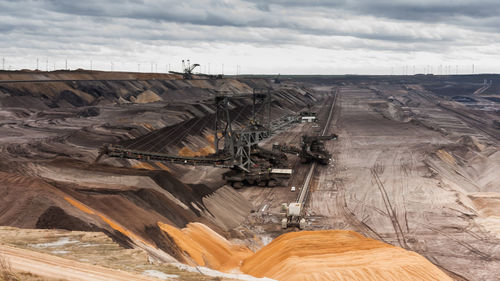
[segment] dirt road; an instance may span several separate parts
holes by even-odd
[[[149,277],[137,275],[121,271],[92,265],[78,262],[50,255],[12,247],[0,245],[0,256],[4,257],[11,265],[13,270],[19,272],[30,272],[37,275],[45,277],[71,280],[78,281],[115,281],[140,280],[147,281],[158,280]]]

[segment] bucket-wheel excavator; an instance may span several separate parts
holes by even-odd
[[[169,73],[182,75],[183,79],[185,79],[189,80],[193,79],[193,72],[195,68],[200,66],[200,65],[196,63],[191,65],[190,60],[182,60],[182,66],[183,72],[169,71]]]
[[[231,185],[236,188],[240,188],[245,185],[274,186],[280,184],[291,176],[292,170],[287,167],[286,157],[282,152],[266,150],[258,146],[258,143],[269,137],[274,130],[270,120],[271,102],[271,89],[254,89],[254,93],[247,95],[219,95],[215,97],[215,114],[214,145],[215,153],[204,157],[186,157],[146,151],[140,151],[125,147],[111,144],[106,144],[101,147],[99,159],[102,155],[113,157],[146,161],[156,161],[188,165],[204,165],[228,168],[231,170],[223,174],[223,178]],[[252,119],[249,126],[239,130],[233,130],[229,107],[229,101],[232,99],[253,97]],[[256,110],[259,102],[265,110],[261,121],[257,120]],[[275,127],[282,127],[284,124],[279,124]]]

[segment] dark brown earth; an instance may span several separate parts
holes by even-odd
[[[220,175],[226,170],[212,167],[194,167],[152,162],[105,158],[96,163],[99,147],[104,143],[114,143],[137,149],[176,154],[183,148],[195,152],[211,145],[214,106],[211,98],[220,93],[246,94],[257,88],[274,88],[273,119],[292,114],[312,105],[322,120],[334,89],[341,90],[330,132],[339,134],[339,140],[326,144],[335,159],[333,165],[321,167],[314,178],[312,192],[306,209],[309,229],[351,229],[370,237],[420,253],[457,280],[493,280],[498,274],[499,208],[499,167],[500,107],[498,101],[497,76],[405,77],[283,77],[283,84],[275,84],[269,79],[250,77],[230,78],[218,80],[182,80],[173,75],[76,71],[49,72],[0,72],[0,224],[25,228],[48,228],[103,232],[125,247],[141,247],[162,261],[183,260],[184,254],[169,236],[159,228],[158,221],[183,229],[189,222],[201,222],[226,238],[232,238],[256,249],[280,234],[281,203],[294,201],[295,193],[290,192],[290,185],[300,185],[308,168],[294,156],[288,157],[295,173],[287,186],[272,188],[250,187],[237,191],[224,185]],[[276,141],[299,145],[301,134],[318,131],[310,124],[299,124],[279,132],[263,144],[266,148]],[[232,102],[231,115],[237,127],[245,126],[250,113],[251,99]],[[484,79],[494,80],[493,86],[478,94]]]
[[[78,71],[72,72],[38,73],[0,73],[0,130],[1,134],[0,187],[1,197],[0,224],[25,228],[52,228],[104,232],[125,247],[159,248],[172,257],[180,257],[179,250],[167,235],[159,230],[158,221],[182,228],[189,222],[201,222],[221,234],[226,234],[241,222],[252,208],[249,202],[234,191],[218,190],[224,184],[218,168],[212,182],[179,181],[180,175],[187,174],[188,167],[105,158],[95,164],[99,147],[105,143],[116,143],[137,149],[176,154],[185,146],[194,151],[211,144],[207,134],[212,134],[214,106],[212,99],[214,95],[229,91],[233,94],[249,94],[254,88],[275,86],[268,80],[257,79],[240,81],[235,79],[203,80],[181,80],[171,75],[136,75],[132,73],[106,73]],[[278,89],[273,98],[273,118],[291,114],[322,99],[321,95],[313,96],[306,88],[295,87]],[[250,113],[252,100],[233,101],[231,113],[236,128],[244,125]],[[148,91],[147,97],[158,96],[149,103],[141,94]]]

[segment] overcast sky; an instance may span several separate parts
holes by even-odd
[[[10,1],[0,0],[0,57],[5,57],[5,69],[36,68],[37,59],[40,70],[64,69],[67,58],[69,68],[90,68],[91,60],[93,69],[129,71],[153,71],[180,70],[181,60],[190,58],[191,62],[200,63],[202,72],[220,73],[224,64],[224,74],[235,74],[239,65],[240,73],[338,74],[353,73],[393,74],[432,72],[436,74],[448,72],[471,73],[473,63],[477,72],[500,72],[500,1],[496,0],[293,0],[186,0],[182,1],[152,0],[107,1],[95,0],[78,1],[68,0]]]

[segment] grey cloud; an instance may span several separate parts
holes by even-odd
[[[419,40],[432,41],[432,39],[409,35],[405,33],[394,34],[374,31],[367,33],[357,31],[348,33],[338,29],[334,26],[310,27],[307,19],[319,16],[314,11],[299,12],[295,10],[285,10],[278,13],[273,11],[267,6],[263,8],[264,3],[255,3],[251,5],[245,5],[249,2],[233,1],[231,5],[224,1],[211,1],[207,6],[206,1],[192,1],[189,6],[185,2],[169,1],[147,1],[143,2],[137,1],[114,1],[104,3],[100,1],[88,1],[84,3],[79,1],[48,1],[45,11],[72,15],[92,17],[92,21],[112,18],[119,19],[139,19],[153,21],[216,27],[225,26],[239,27],[274,28],[287,29],[313,35],[350,36],[368,39],[408,42],[414,42]],[[332,6],[332,2],[320,1],[312,1],[316,6],[327,5]],[[302,4],[298,1],[290,3],[293,7]],[[345,5],[344,1],[337,2]],[[442,38],[437,41],[447,40]]]
[[[500,10],[500,2],[493,0],[485,0],[481,1],[473,0],[443,0],[439,1],[431,0],[421,0],[417,1],[411,0],[340,0],[336,1],[320,0],[294,0],[290,1],[284,0],[245,0],[256,4],[278,5],[281,9],[293,6],[298,7],[319,7],[327,9],[339,9],[351,12],[350,13],[377,16],[382,16],[388,18],[404,20],[432,20],[437,21],[449,19],[458,16],[465,16],[473,18],[498,17]]]
[[[499,38],[500,18],[495,14],[499,12],[500,3],[491,0],[479,1],[462,0],[441,2],[426,0],[415,1],[323,0],[302,1],[296,0],[218,0],[162,1],[158,0],[130,1],[63,1],[51,0],[29,1],[0,1],[0,33],[4,39],[0,44],[0,51],[12,52],[13,47],[17,48],[17,53],[22,53],[29,49],[55,53],[62,52],[94,52],[101,47],[132,52],[135,41],[147,45],[181,46],[186,49],[198,43],[221,44],[246,44],[265,47],[298,46],[331,50],[360,50],[397,52],[402,54],[410,52],[428,52],[443,53],[455,46],[469,46],[494,45]]]
[[[500,10],[500,2],[487,0],[480,4],[475,1],[466,0],[437,2],[428,0],[414,1],[394,1],[348,0],[326,1],[322,0],[302,1],[266,0],[226,1],[218,0],[204,1],[200,0],[184,1],[109,1],[105,2],[93,0],[85,1],[67,1],[47,0],[44,6],[45,11],[82,16],[87,16],[97,18],[117,18],[140,19],[158,22],[166,22],[207,26],[222,26],[272,28],[282,28],[299,31],[306,34],[347,35],[333,26],[313,27],[309,26],[307,22],[297,23],[300,17],[305,18],[328,17],[332,18],[341,17],[369,16],[409,22],[440,23],[462,26],[469,29],[477,29],[488,32],[498,32],[497,25],[497,20],[484,20],[490,18],[498,19],[497,15]],[[376,30],[370,33],[354,32],[353,36],[369,39],[408,42],[423,40],[433,41],[432,39],[409,36],[405,34],[385,34]],[[452,37],[438,40],[450,41]]]

